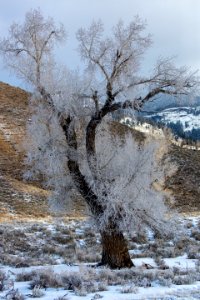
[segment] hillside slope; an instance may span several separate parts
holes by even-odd
[[[24,154],[19,146],[25,133],[25,125],[28,118],[28,110],[27,106],[29,94],[25,91],[7,84],[0,82],[0,222],[6,218],[12,219],[16,217],[25,218],[39,218],[49,216],[47,201],[47,192],[35,184],[28,184],[22,181],[22,175]],[[170,155],[172,160],[177,166],[177,171],[175,175],[167,179],[166,184],[166,188],[170,190],[175,197],[175,201],[174,206],[179,208],[180,211],[200,211],[200,151],[195,151],[181,148],[177,146],[172,146]],[[125,131],[130,130],[127,126],[114,122],[112,131],[116,134],[121,134]],[[83,207],[79,203],[76,209],[79,214]],[[74,216],[78,214],[74,211]]]
[[[172,145],[170,151],[170,158],[173,163],[177,166],[177,170],[175,174],[166,180],[166,188],[170,189],[175,198],[174,206],[180,211],[185,211],[183,212],[191,211],[195,212],[196,211],[200,211],[200,150],[198,151],[182,148],[176,145]]]
[[[16,215],[22,218],[25,217],[29,218],[34,217],[43,217],[47,215],[47,205],[46,198],[47,192],[33,185],[27,184],[22,181],[22,175],[24,154],[19,145],[22,140],[25,133],[25,126],[28,115],[27,105],[28,101],[28,93],[20,89],[1,82],[0,83],[0,220],[7,218],[14,219]]]
[[[161,121],[166,124],[171,123],[169,122],[176,123],[179,121],[181,122],[185,131],[189,131],[193,129],[193,128],[196,129],[200,128],[200,106],[196,107],[178,107],[166,109],[162,111],[152,114],[150,113],[146,116],[156,121]]]
[[[163,126],[170,127],[175,136],[180,137],[186,139],[190,139],[196,141],[200,141],[200,106],[195,106],[197,107],[178,107],[170,108],[154,113],[148,113],[144,114],[144,118],[152,121]]]

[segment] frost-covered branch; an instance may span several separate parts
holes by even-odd
[[[51,18],[44,19],[39,9],[35,9],[26,14],[24,25],[15,24],[11,25],[8,38],[0,39],[0,51],[4,58],[7,65],[10,69],[14,70],[17,74],[19,76],[35,86],[45,82],[47,73],[50,72],[52,64],[52,54],[53,48],[56,42],[62,42],[65,38],[65,31],[62,25],[57,28]]]
[[[161,94],[167,94],[176,97],[192,93],[199,85],[199,80],[196,73],[192,73],[186,68],[176,68],[171,59],[159,60],[152,73],[147,76],[140,75],[140,66],[144,53],[151,43],[151,38],[145,31],[146,25],[138,16],[130,24],[126,25],[121,21],[115,26],[109,37],[105,37],[102,22],[95,22],[87,29],[80,29],[77,34],[80,54],[86,66],[86,71],[82,74],[57,65],[53,56],[53,50],[57,42],[61,42],[66,37],[62,26],[57,27],[51,18],[44,19],[40,10],[31,10],[26,16],[25,21],[23,25],[16,24],[11,26],[8,38],[0,41],[0,50],[9,66],[21,77],[32,85],[34,92],[30,100],[30,110],[32,115],[27,125],[26,149],[27,153],[26,161],[29,167],[26,177],[39,177],[51,192],[51,202],[62,203],[71,202],[72,194],[80,195],[92,213],[102,238],[102,264],[106,264],[113,268],[129,267],[133,265],[129,255],[123,231],[138,231],[142,224],[156,231],[169,232],[168,210],[164,202],[164,195],[160,190],[156,190],[155,181],[164,179],[163,166],[159,163],[162,155],[158,156],[158,151],[163,154],[165,148],[165,140],[146,139],[143,135],[139,137],[132,130],[112,121],[112,113],[122,109],[130,109],[134,111],[142,110],[145,104]]]

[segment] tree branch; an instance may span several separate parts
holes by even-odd
[[[56,33],[54,29],[53,31],[51,31],[49,35],[46,40],[45,40],[40,52],[40,56],[39,59],[41,60],[42,55],[44,50],[50,39],[53,34],[57,34]]]
[[[71,175],[74,181],[76,187],[80,193],[84,198],[89,206],[93,214],[100,217],[103,213],[104,212],[103,208],[101,204],[98,200],[98,198],[92,189],[88,184],[85,178],[80,171],[79,165],[77,161],[72,159],[73,158],[69,158],[68,161],[68,167]],[[76,133],[74,127],[72,123],[73,119],[68,116],[69,117],[64,120],[63,120],[61,125],[68,143],[69,147],[71,147],[73,151],[77,151],[77,146]]]
[[[92,189],[88,184],[86,180],[84,175],[82,174],[80,170],[78,161],[70,157],[70,155],[69,154],[68,161],[68,168],[72,177],[76,187],[79,192],[86,201],[90,208],[93,214],[99,216],[104,213],[102,212],[104,211],[102,206],[100,202],[99,204],[98,198]],[[65,135],[66,140],[68,144],[69,148],[71,148],[73,152],[77,152],[77,147],[78,149],[76,134],[73,122],[73,117],[72,119],[69,115],[66,119],[64,116],[60,115],[59,119],[61,128],[62,128]],[[39,91],[41,95],[47,102],[56,113],[56,109],[53,103],[53,100],[50,94],[45,91],[45,88],[41,87],[40,86]]]

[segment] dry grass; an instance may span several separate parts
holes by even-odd
[[[26,217],[27,218],[34,217],[38,218],[45,217],[49,214],[47,206],[47,192],[40,188],[33,185],[25,184],[22,180],[24,153],[20,150],[18,146],[25,132],[25,126],[28,115],[28,93],[18,88],[0,82],[0,162],[0,187],[1,185],[0,194],[0,222]]]
[[[115,121],[113,121],[112,123],[111,121],[109,128],[110,128],[110,132],[115,136],[117,136],[121,138],[123,140],[125,138],[126,134],[131,134],[135,140],[139,143],[140,143],[144,142],[146,138],[144,133],[138,131],[129,127],[128,126]]]
[[[22,175],[24,167],[23,160],[24,162],[24,154],[19,145],[21,142],[25,133],[25,129],[26,121],[29,117],[28,108],[28,100],[29,94],[25,91],[7,84],[0,82],[0,176],[0,222],[3,222],[18,219],[48,218],[50,214],[47,201],[48,192],[43,189],[40,182],[32,182],[32,184],[28,184],[22,181]]]
[[[88,261],[95,262],[95,255],[101,255],[101,245],[96,242],[99,240],[99,234],[92,230],[87,222],[75,219],[64,222],[60,218],[57,222],[47,223],[22,223],[4,224],[0,225],[0,264],[5,265],[11,265],[21,269],[21,273],[16,272],[15,281],[27,281],[27,286],[31,287],[30,294],[34,296],[51,288],[57,289],[58,288],[65,289],[76,295],[82,296],[92,293],[98,293],[108,289],[108,286],[121,286],[118,292],[125,293],[137,293],[139,287],[147,288],[156,285],[164,286],[168,287],[174,284],[180,285],[193,283],[200,280],[200,259],[198,255],[200,247],[200,241],[193,236],[193,233],[199,232],[199,220],[196,218],[192,225],[190,219],[182,218],[181,223],[183,227],[184,236],[169,237],[169,241],[165,238],[153,239],[149,239],[148,235],[144,238],[129,240],[132,250],[135,242],[135,249],[140,250],[144,257],[154,257],[155,263],[151,268],[147,268],[144,263],[141,267],[134,267],[130,269],[112,270],[105,268],[97,268],[81,264],[78,271],[73,270],[61,271],[56,272],[50,265],[66,263],[72,265],[78,265],[80,261],[79,253],[83,254],[81,261],[87,263]],[[187,253],[189,258],[197,260],[196,269],[183,268],[179,265],[175,268],[168,267],[165,263],[164,258],[182,255]],[[25,266],[34,266],[49,265],[49,267],[37,268],[34,270],[24,269]],[[2,276],[2,282],[4,286],[8,279],[4,274],[0,274],[0,282]],[[132,259],[138,256],[133,254]]]
[[[200,200],[199,202],[200,196],[200,151],[197,151],[186,149],[181,148],[177,146],[173,145],[170,152],[171,161],[177,166],[177,170],[171,177],[167,178],[165,185],[167,189],[171,190],[175,198],[174,206],[179,209],[180,212],[200,212]]]

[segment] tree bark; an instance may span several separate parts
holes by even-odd
[[[101,231],[102,253],[102,257],[101,261],[99,265],[106,265],[112,269],[123,268],[129,268],[133,266],[128,250],[126,241],[124,237],[122,232],[118,231],[118,226],[111,221],[105,229],[105,230]],[[92,118],[88,124],[86,132],[86,146],[88,163],[92,173],[95,180],[96,178],[96,155],[95,142],[96,130],[97,126],[101,123],[102,119],[105,115],[111,111],[110,106],[111,101],[107,101],[107,102],[104,106],[95,117]],[[96,216],[99,218],[100,214]],[[102,210],[101,214],[103,214]],[[98,198],[97,201],[98,204]]]
[[[128,250],[127,243],[123,235],[123,233],[114,229],[111,230],[106,228],[104,231],[101,231],[102,254],[102,259],[100,265],[106,265],[112,269],[129,268],[130,268],[134,265],[130,257]]]

